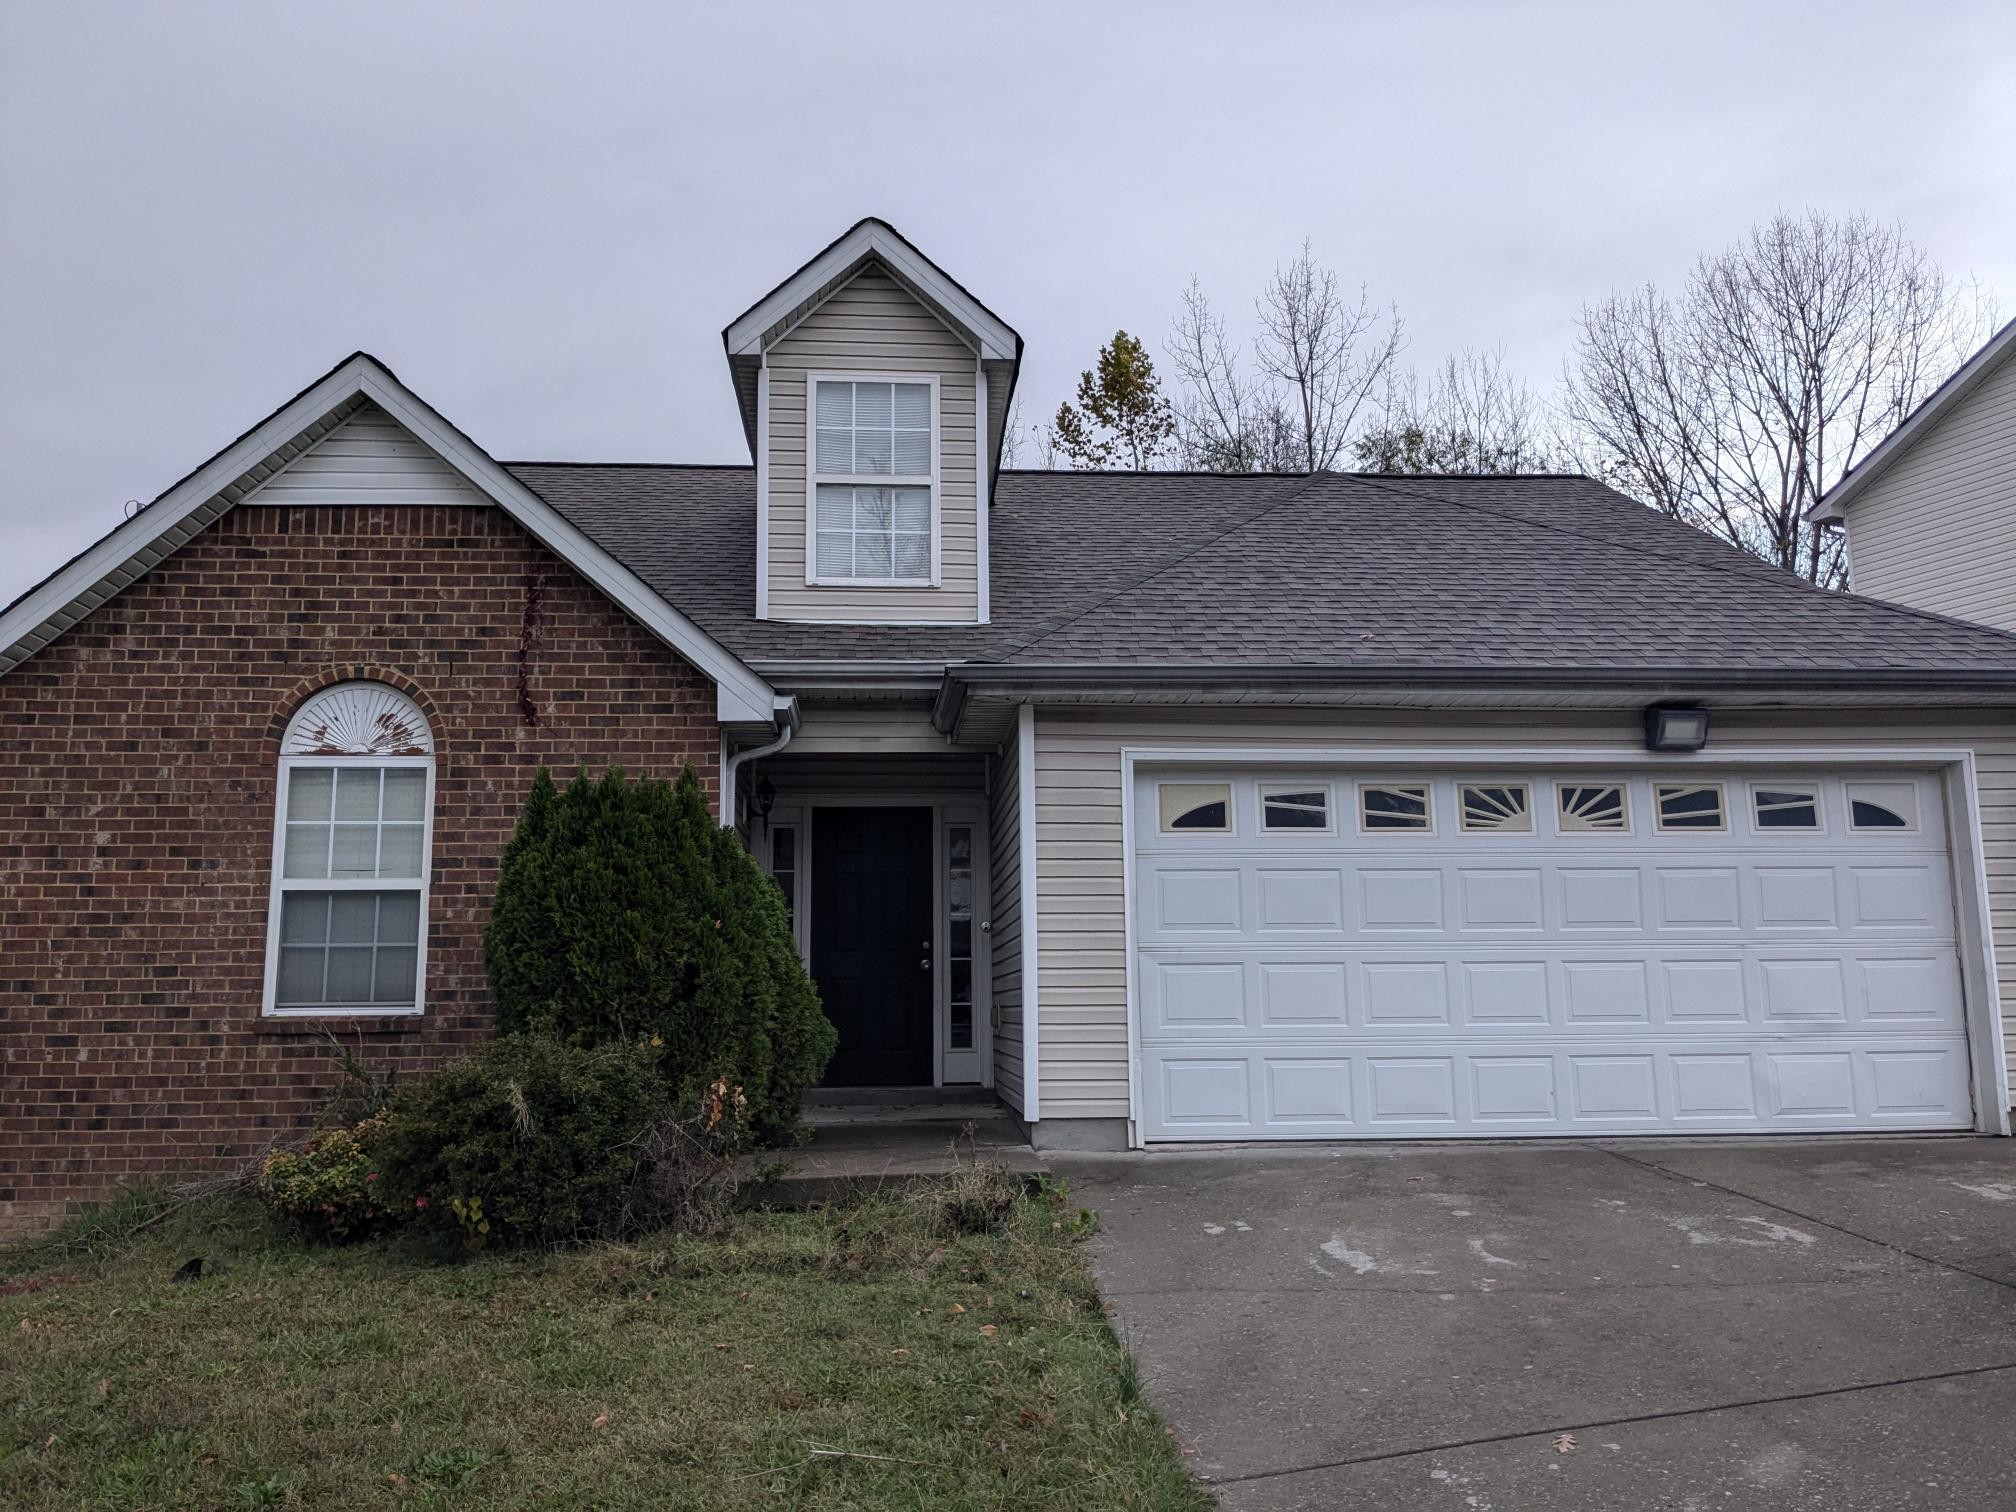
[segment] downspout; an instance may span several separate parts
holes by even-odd
[[[766,744],[734,752],[728,755],[722,766],[720,820],[724,826],[732,827],[734,823],[738,772],[743,763],[778,753],[788,746],[800,727],[801,718],[795,699],[785,708],[778,738]]]

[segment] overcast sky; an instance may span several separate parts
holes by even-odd
[[[496,457],[746,462],[719,339],[721,326],[862,214],[888,218],[1025,335],[1024,416],[1050,409],[1117,326],[1162,344],[1180,289],[1193,273],[1233,313],[1303,238],[1346,278],[1401,306],[1420,367],[1461,346],[1503,346],[1516,369],[1551,388],[1579,306],[1617,286],[1676,281],[1692,258],[1784,206],[1895,217],[1938,259],[2016,303],[2016,4],[1537,3],[1022,5],[511,4],[0,0],[0,602],[91,541],[352,350],[370,349]]]

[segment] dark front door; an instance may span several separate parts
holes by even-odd
[[[823,1081],[830,1086],[930,1085],[933,1081],[931,810],[922,808],[823,808],[815,811],[813,828],[812,967],[826,1013],[838,1031],[839,1044]]]

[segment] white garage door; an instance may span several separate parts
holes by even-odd
[[[1144,769],[1137,783],[1133,882],[1143,1138],[1177,1140],[1969,1128],[1969,1071],[1949,862],[1937,776],[1689,769],[1668,773]]]

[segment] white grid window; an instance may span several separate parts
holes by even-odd
[[[817,379],[812,382],[814,530],[814,580],[925,584],[934,580],[933,525],[934,488],[933,385],[927,382]]]
[[[386,687],[348,683],[316,696],[297,714],[283,740],[269,940],[267,1010],[272,1013],[390,1013],[419,1011],[422,1000],[432,772],[431,738],[419,709]]]

